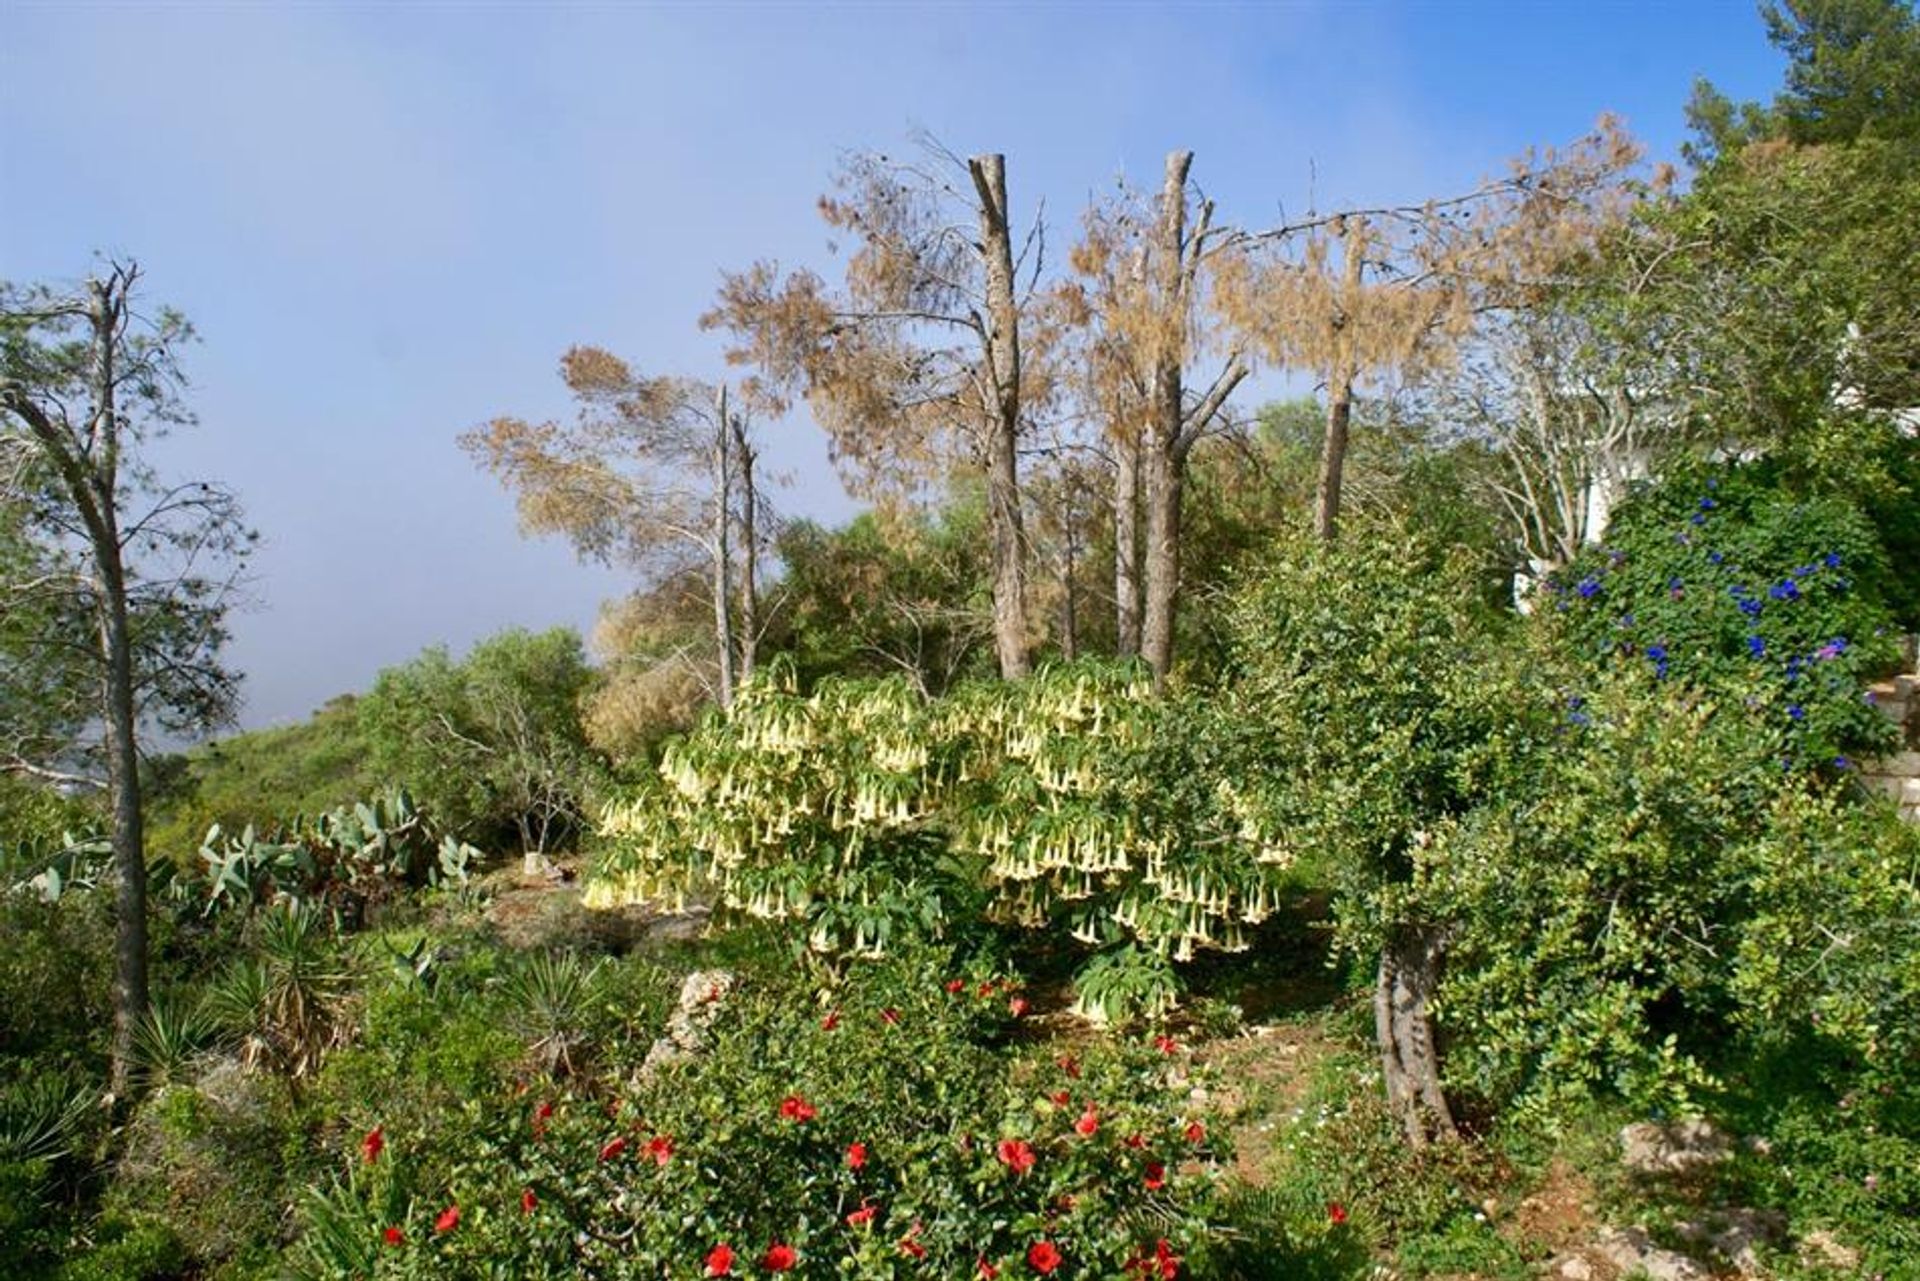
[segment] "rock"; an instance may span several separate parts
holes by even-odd
[[[726,997],[736,984],[735,975],[725,970],[692,971],[685,979],[674,1011],[669,1017],[662,1035],[650,1048],[639,1070],[640,1080],[649,1079],[665,1066],[699,1057],[705,1052],[708,1030],[716,1020]]]
[[[1621,1131],[1622,1163],[1629,1170],[1643,1174],[1666,1174],[1679,1173],[1715,1163],[1725,1158],[1731,1148],[1727,1136],[1709,1123],[1701,1120],[1691,1120],[1668,1125],[1644,1122],[1629,1125]]]
[[[1604,1228],[1596,1239],[1595,1246],[1603,1258],[1623,1275],[1632,1275],[1637,1269],[1652,1281],[1707,1281],[1711,1274],[1698,1263],[1685,1255],[1659,1247],[1642,1227],[1625,1229]]]
[[[1860,1255],[1858,1251],[1844,1244],[1824,1228],[1808,1233],[1801,1241],[1798,1253],[1803,1260],[1816,1265],[1822,1265],[1851,1273],[1860,1266]]]
[[[1682,1224],[1676,1229],[1684,1239],[1706,1245],[1733,1264],[1743,1275],[1754,1276],[1763,1270],[1757,1249],[1759,1245],[1777,1242],[1784,1237],[1786,1224],[1783,1216],[1776,1212],[1766,1212],[1743,1208],[1734,1208],[1715,1212],[1703,1221]]]
[[[1566,1281],[1593,1281],[1595,1274],[1593,1266],[1583,1255],[1569,1255],[1555,1261],[1549,1265],[1548,1275]]]

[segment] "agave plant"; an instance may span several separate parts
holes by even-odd
[[[575,1054],[587,1043],[586,1024],[598,994],[602,962],[585,963],[575,952],[537,952],[522,962],[507,979],[506,990],[511,1008],[509,1017],[517,1033],[527,1041],[530,1055],[551,1076],[570,1076],[576,1071]]]

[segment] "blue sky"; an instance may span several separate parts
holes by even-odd
[[[1043,201],[1061,249],[1087,196],[1122,173],[1150,180],[1172,146],[1196,151],[1194,176],[1231,221],[1260,226],[1284,209],[1414,199],[1464,188],[1528,146],[1574,139],[1605,109],[1620,113],[1657,159],[1677,156],[1690,83],[1703,73],[1737,97],[1769,97],[1782,69],[1749,2],[1147,5],[379,5],[24,4],[0,5],[0,280],[75,281],[98,250],[140,257],[151,298],[187,311],[204,340],[186,354],[199,426],[163,447],[168,471],[221,478],[239,491],[265,537],[251,606],[236,618],[231,658],[248,674],[247,726],[287,721],[434,642],[462,648],[503,626],[590,625],[598,602],[627,586],[621,575],[577,565],[563,544],[520,539],[509,499],[454,447],[456,434],[496,414],[565,415],[556,357],[576,341],[609,346],[646,371],[719,374],[718,341],[696,329],[722,272],[764,257],[823,267],[831,260],[813,206],[842,150],[899,148],[921,126],[958,152],[1005,151],[1017,211]],[[818,431],[799,417],[775,429],[769,455],[795,482],[775,498],[788,512],[838,520],[856,510],[833,478]]]

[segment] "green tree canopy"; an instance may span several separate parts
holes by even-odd
[[[443,826],[477,842],[514,834],[524,851],[542,852],[575,830],[601,762],[588,745],[580,717],[581,700],[595,680],[576,632],[557,627],[538,634],[514,628],[478,643],[463,661],[455,662],[444,647],[430,648],[408,663],[384,670],[359,705],[359,717],[377,773],[406,786]]]

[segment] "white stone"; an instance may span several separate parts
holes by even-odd
[[[1726,1156],[1730,1145],[1726,1135],[1704,1120],[1690,1120],[1668,1125],[1644,1122],[1627,1125],[1621,1132],[1622,1164],[1634,1172],[1652,1174],[1680,1172],[1719,1161]]]
[[[1684,1255],[1658,1247],[1644,1229],[1636,1227],[1623,1230],[1611,1228],[1603,1229],[1595,1243],[1605,1259],[1626,1276],[1640,1270],[1652,1281],[1708,1281],[1710,1273],[1699,1264]]]

